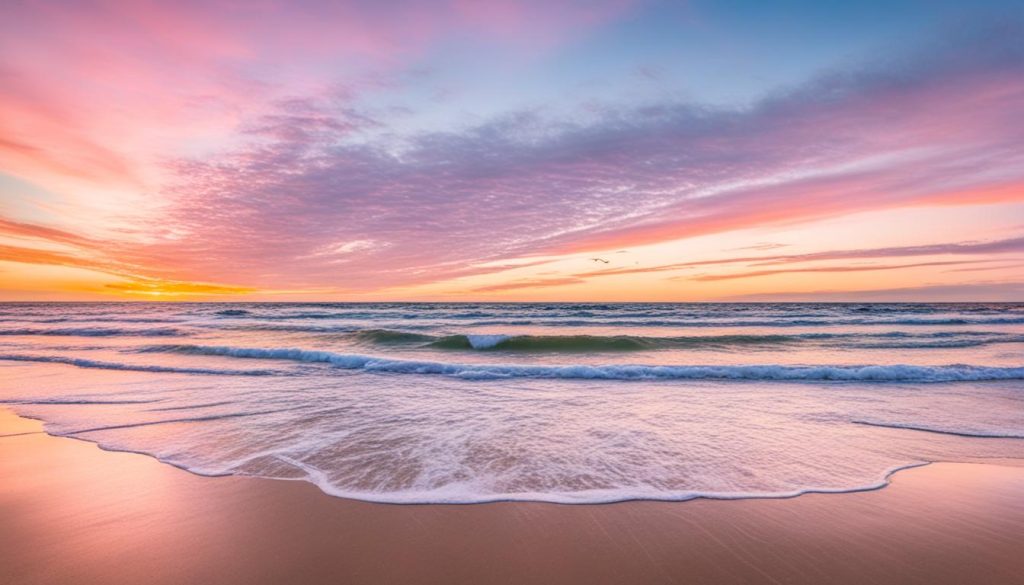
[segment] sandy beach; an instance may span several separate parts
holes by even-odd
[[[141,455],[102,451],[91,443],[45,435],[40,423],[3,410],[0,419],[0,565],[0,581],[14,585],[70,583],[524,583],[1020,583],[1024,568],[1024,468],[1014,459],[983,463],[939,463],[897,473],[888,487],[876,491],[837,495],[808,495],[786,500],[643,502],[580,506],[522,503],[467,505],[380,505],[329,497],[307,483],[237,477],[202,478]]]

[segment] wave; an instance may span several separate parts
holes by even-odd
[[[587,326],[648,327],[671,327],[688,328],[711,327],[809,327],[842,326],[951,326],[978,325],[1001,325],[1024,324],[1024,317],[1008,317],[973,319],[956,317],[940,318],[874,319],[866,318],[833,318],[825,316],[813,319],[795,319],[781,314],[778,319],[758,319],[738,320],[725,318],[720,320],[698,319],[623,319],[621,314],[617,319],[496,319],[473,321],[472,325],[483,326],[562,326],[583,327]]]
[[[713,500],[790,499],[811,494],[843,494],[875,491],[888,486],[896,473],[933,464],[928,461],[917,461],[888,468],[873,482],[847,487],[806,487],[783,491],[762,492],[722,491],[676,491],[643,486],[565,491],[490,493],[477,493],[463,485],[451,485],[436,489],[383,492],[355,490],[333,484],[320,469],[297,459],[277,453],[274,457],[302,471],[306,477],[280,479],[305,481],[313,484],[330,496],[384,504],[478,504],[504,502],[539,502],[572,505],[601,504],[635,501],[667,501],[676,502],[705,499]],[[233,475],[232,471],[204,470],[155,457],[161,461],[203,476],[216,476]]]
[[[1024,343],[1024,336],[1002,338],[998,337],[986,339],[954,339],[934,341],[922,341],[867,343],[858,343],[855,347],[866,349],[952,349],[978,347],[989,345],[1013,343]]]
[[[40,362],[64,364],[85,368],[120,370],[161,373],[173,373],[215,375],[243,375],[248,376],[271,375],[280,373],[272,370],[249,370],[215,369],[164,366],[156,365],[130,364],[115,362],[110,362],[55,356],[11,354],[5,355],[0,354],[0,360],[27,362]]]
[[[335,484],[323,470],[296,457],[289,456],[276,449],[255,453],[244,458],[227,462],[227,466],[204,464],[162,454],[155,450],[124,445],[90,435],[97,432],[145,427],[154,425],[209,422],[218,420],[257,416],[299,409],[294,408],[150,421],[63,431],[47,430],[21,434],[32,434],[43,432],[55,436],[71,437],[93,443],[103,450],[147,455],[158,461],[203,477],[252,476],[311,483],[329,496],[383,504],[474,504],[505,502],[539,502],[570,505],[603,504],[633,501],[655,501],[678,502],[704,499],[712,500],[789,499],[811,494],[842,494],[875,491],[887,487],[897,473],[931,465],[932,461],[913,461],[888,467],[872,479],[846,486],[820,486],[812,485],[777,491],[727,491],[692,489],[677,490],[637,484],[599,489],[591,489],[500,492],[480,492],[470,483],[451,483],[434,488],[379,491],[363,490]],[[302,476],[256,473],[238,468],[244,463],[265,456],[269,456],[302,472]]]
[[[748,380],[773,381],[931,382],[1024,380],[1024,367],[993,367],[957,364],[936,366],[894,365],[830,365],[812,366],[790,365],[546,365],[466,364],[391,359],[372,356],[290,348],[249,348],[218,346],[172,345],[168,346],[150,346],[146,351],[256,359],[286,360],[310,363],[326,363],[338,368],[373,372],[403,374],[429,374],[476,380],[522,378],[630,380]]]
[[[257,324],[231,325],[215,324],[195,324],[200,326],[218,330],[253,332],[251,331],[262,332],[301,333],[323,334],[352,333],[360,331],[359,327],[352,325],[323,325],[301,324],[275,324],[259,323]]]
[[[195,404],[190,404],[175,406],[152,408],[147,409],[149,412],[155,412],[189,410],[195,410],[233,404],[233,401],[222,401],[209,403]]]
[[[873,421],[859,420],[853,420],[852,423],[861,425],[932,433],[974,438],[1024,439],[1024,434],[1000,432],[970,431],[947,429],[925,426],[897,423],[889,423]]]
[[[785,343],[799,341],[803,338],[820,337],[815,334],[803,336],[768,335],[730,335],[675,337],[656,337],[621,335],[609,336],[585,335],[515,335],[493,334],[459,334],[439,336],[383,329],[371,329],[349,333],[344,337],[358,343],[373,345],[396,345],[403,344],[442,350],[492,350],[526,352],[560,352],[635,351],[672,348]]]
[[[959,317],[925,318],[845,318],[839,317],[803,318],[781,315],[777,318],[743,319],[728,318],[710,319],[695,316],[672,318],[638,318],[625,314],[618,314],[611,318],[593,318],[545,316],[536,318],[527,316],[519,317],[485,316],[473,317],[445,314],[411,315],[390,314],[377,316],[359,315],[326,315],[318,317],[256,316],[251,324],[236,326],[240,328],[262,328],[285,331],[350,331],[362,328],[373,322],[404,328],[479,327],[533,326],[550,327],[635,327],[691,329],[696,328],[780,328],[854,326],[872,327],[881,326],[914,327],[943,326],[984,326],[1024,324],[1024,317],[964,318]],[[327,321],[328,325],[303,324],[308,319]],[[294,321],[275,326],[271,322]]]
[[[620,335],[612,336],[578,335],[489,335],[470,334],[445,336],[428,343],[428,347],[440,349],[464,349],[527,352],[592,352],[637,351],[676,348],[689,348],[741,345],[780,344],[800,341],[800,336],[766,335],[739,335],[672,337],[655,337]]]
[[[458,334],[438,336],[385,329],[370,329],[346,333],[343,337],[358,344],[371,345],[407,345],[420,348],[443,350],[488,350],[510,352],[621,352],[667,349],[718,349],[731,347],[770,346],[816,341],[826,343],[839,343],[866,349],[919,349],[972,347],[1000,343],[1024,343],[1024,336],[1016,335],[1001,336],[997,334],[978,332],[942,332],[915,334],[892,332],[873,334],[847,333],[745,334],[665,337],[624,335],[605,336],[580,334],[576,335],[515,335],[493,334]]]
[[[127,336],[138,337],[150,337],[179,336],[183,334],[179,329],[163,327],[162,328],[134,329],[94,327],[73,327],[71,328],[34,328],[0,329],[0,336],[68,336],[101,337]]]
[[[359,330],[346,334],[345,338],[362,343],[388,345],[429,343],[437,340],[437,336],[384,329],[369,329],[367,330]]]
[[[231,309],[217,312],[217,314],[227,316],[242,316],[265,320],[366,320],[391,319],[399,318],[404,320],[433,319],[437,318],[460,319],[494,318],[502,313],[480,311],[433,313],[429,311],[424,311],[424,307],[417,307],[415,311],[404,308],[400,310],[368,311],[318,312],[288,313],[267,312],[255,313],[245,310]]]

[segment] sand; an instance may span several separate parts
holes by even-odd
[[[852,494],[810,495],[784,500],[648,502],[574,506],[533,503],[505,503],[474,505],[382,505],[329,497],[307,483],[237,477],[203,478],[136,454],[104,452],[91,443],[44,435],[38,422],[0,410],[0,474],[0,584],[78,584],[445,583],[691,583],[855,583],[861,585],[876,583],[1024,583],[1024,467],[1012,460],[981,463],[938,463],[897,473],[885,489]]]

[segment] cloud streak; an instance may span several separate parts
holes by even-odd
[[[757,262],[761,264],[773,264],[842,259],[859,259],[939,255],[979,255],[1024,252],[1024,236],[984,242],[963,242],[955,243],[868,249],[834,250],[803,254],[732,258],[685,264],[682,266],[694,266],[743,262]]]
[[[889,265],[859,265],[792,268],[753,271],[716,275],[704,275],[688,277],[688,280],[707,282],[714,281],[741,279],[784,274],[815,273],[837,273],[893,270],[926,267],[971,264],[977,263],[979,261],[936,261],[934,262],[925,262]]]

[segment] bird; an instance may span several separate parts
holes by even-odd
[[[611,263],[609,262],[611,261],[606,259],[600,258],[591,258],[592,261],[597,262],[601,262],[605,264]]]

